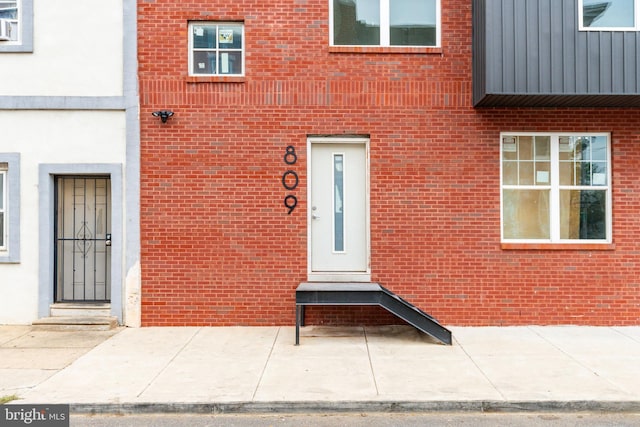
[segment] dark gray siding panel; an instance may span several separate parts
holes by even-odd
[[[485,17],[485,4],[486,0],[476,0],[473,4],[472,43],[473,55],[474,59],[472,68],[474,77],[473,92],[473,98],[474,104],[483,98],[486,93],[486,67],[487,47],[485,42],[486,38],[485,30],[486,26],[484,21]]]
[[[506,100],[512,105],[527,96],[533,97],[524,103],[528,105],[535,100],[544,100],[545,105],[564,105],[579,102],[586,106],[627,106],[638,104],[633,98],[640,95],[640,32],[618,32],[578,31],[578,0],[473,0],[474,104],[478,106],[498,105]]]

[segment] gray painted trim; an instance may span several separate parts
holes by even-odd
[[[0,96],[0,109],[21,110],[43,110],[47,109],[56,110],[125,110],[127,102],[124,97],[117,96],[111,97],[87,96],[88,97],[74,96]]]
[[[40,260],[38,302],[38,317],[49,317],[49,309],[54,300],[53,290],[54,286],[54,194],[54,175],[109,175],[111,179],[112,215],[111,280],[111,312],[122,324],[123,314],[122,303],[124,286],[123,271],[123,254],[125,234],[124,229],[123,166],[119,164],[39,164],[39,233],[40,239],[39,256]]]
[[[0,256],[0,264],[5,263],[20,263],[20,153],[0,153],[0,162],[8,164],[7,178],[8,184],[8,206],[8,223],[9,231],[6,255]]]
[[[21,31],[20,44],[7,44],[0,42],[0,52],[29,53],[33,52],[33,0],[22,0],[20,7],[21,7],[21,20],[19,24],[19,30]]]
[[[141,253],[140,230],[140,131],[137,70],[138,70],[137,53],[137,0],[123,0],[123,38],[124,42],[123,49],[123,63],[124,69],[123,84],[124,102],[126,106],[126,187],[125,201],[126,207],[126,221],[125,228],[126,232],[125,261],[125,285],[128,272],[140,262]]]

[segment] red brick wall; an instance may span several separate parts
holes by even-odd
[[[143,325],[290,325],[294,323],[294,290],[307,276],[306,188],[307,135],[370,135],[372,278],[449,325],[580,324],[603,325],[639,324],[640,318],[640,215],[640,184],[637,178],[640,161],[639,110],[553,109],[473,109],[471,103],[471,1],[462,0],[443,1],[442,49],[426,53],[335,53],[328,48],[328,1],[305,0],[163,2],[150,0],[139,2],[139,46],[142,141],[142,221]],[[614,249],[608,250],[503,250],[500,245],[499,133],[503,131],[576,132],[612,132]],[[187,22],[191,20],[245,21],[246,77],[240,82],[197,82],[187,76]],[[337,324],[395,322],[393,317],[373,308],[310,308],[307,322]],[[294,168],[300,178],[297,209],[289,216],[282,200],[288,194],[280,180],[284,170]],[[291,167],[283,163],[286,146],[294,145],[299,161]],[[151,115],[152,110],[169,109],[176,113],[165,125]]]

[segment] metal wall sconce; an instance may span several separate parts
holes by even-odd
[[[169,117],[173,116],[175,112],[166,110],[162,110],[160,111],[156,111],[151,114],[155,117],[160,117],[162,122],[162,123],[166,123]]]

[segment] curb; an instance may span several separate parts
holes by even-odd
[[[601,412],[616,413],[627,412],[640,413],[640,401],[475,401],[415,401],[399,402],[377,401],[356,401],[334,402],[329,401],[251,402],[195,403],[138,403],[88,404],[84,403],[70,404],[70,412],[77,414],[110,414],[117,415],[140,414],[178,414],[182,413],[201,414],[254,414],[277,413],[318,413],[381,412],[385,413],[422,412],[483,412],[494,413],[541,412],[567,413],[586,412]]]

